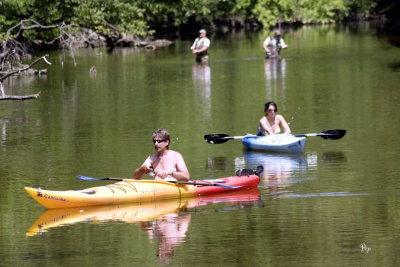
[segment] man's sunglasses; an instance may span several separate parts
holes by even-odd
[[[157,143],[161,143],[167,141],[165,140],[154,140],[153,138],[153,142],[154,144]]]

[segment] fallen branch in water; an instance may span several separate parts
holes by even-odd
[[[9,72],[4,75],[5,76],[0,77],[0,82],[1,82],[7,78],[15,74],[23,72],[31,68],[33,68],[31,67],[40,61],[40,60],[44,60],[47,64],[51,65],[51,64],[47,59],[48,55],[45,55],[37,59],[29,65],[20,69],[19,69],[12,71]]]
[[[46,62],[47,64],[51,65],[51,64],[47,59],[48,55],[45,55],[37,59],[29,65],[20,69],[15,70],[7,73],[4,76],[0,77],[0,87],[1,93],[0,100],[20,100],[35,99],[39,97],[40,96],[40,92],[35,94],[29,95],[15,96],[17,95],[6,95],[5,92],[4,87],[2,82],[13,75],[23,72],[32,68],[32,66],[42,60]]]
[[[17,95],[5,95],[0,97],[0,100],[22,100],[35,99],[40,97],[40,91],[39,93],[31,95],[15,96]]]

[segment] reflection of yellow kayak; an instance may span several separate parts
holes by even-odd
[[[176,199],[160,201],[118,205],[96,206],[81,207],[57,209],[51,209],[44,212],[27,231],[26,235],[31,236],[45,232],[51,228],[57,227],[65,225],[88,221],[93,222],[118,221],[129,223],[133,223],[151,221],[170,213],[175,213],[184,208],[193,208],[219,202],[249,202],[258,200],[260,196],[260,192],[257,187],[249,190],[239,191],[228,194],[222,194],[205,197],[180,199]]]
[[[187,201],[182,201],[179,199],[173,199],[156,202],[149,202],[130,204],[116,205],[98,206],[78,207],[72,208],[54,209],[48,210],[42,214],[30,228],[27,233],[28,236],[47,231],[47,229],[67,224],[72,224],[84,221],[92,221],[99,222],[111,220],[122,221],[129,223],[144,221],[149,221],[166,214],[175,212],[187,205]]]
[[[202,181],[200,185],[178,184],[169,182],[153,180],[141,180],[123,179],[122,181],[112,184],[94,187],[82,190],[75,190],[55,191],[38,188],[25,187],[25,190],[29,193],[32,198],[45,207],[49,209],[101,205],[117,205],[129,203],[139,203],[153,201],[172,199],[190,198],[192,197],[201,196],[254,188],[259,184],[260,176],[253,174],[248,176],[234,176],[213,180]],[[197,181],[189,181],[194,184]]]

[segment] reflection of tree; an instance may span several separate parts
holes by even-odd
[[[2,145],[6,144],[8,136],[10,131],[13,133],[16,133],[12,130],[16,127],[19,129],[30,129],[31,126],[35,127],[41,124],[41,120],[35,119],[30,119],[26,118],[26,115],[24,110],[23,109],[19,109],[17,113],[18,114],[13,114],[13,116],[9,117],[0,118],[0,122],[1,140],[0,144]],[[24,138],[23,137],[23,142],[29,142],[29,140]],[[19,137],[14,135],[13,141],[14,139]]]
[[[168,264],[172,258],[174,254],[174,247],[184,242],[191,218],[191,213],[171,213],[159,218],[154,221],[150,222],[139,223],[139,225],[142,229],[148,233],[151,239],[155,238],[158,239],[158,250],[157,255],[160,261],[164,263]]]
[[[342,162],[346,162],[347,159],[345,153],[341,151],[333,151],[329,152],[330,151],[326,152],[322,155],[322,160],[325,162],[330,162],[335,163]]]
[[[9,122],[8,121],[7,119],[0,119],[0,122],[2,122],[1,138],[1,142],[2,144],[5,140],[6,142],[7,135],[6,130],[7,126],[5,125]]]
[[[286,63],[285,59],[266,59],[264,62],[264,67],[266,83],[267,99],[276,99],[277,97],[276,93],[281,92],[284,97],[284,92],[286,89],[286,81],[285,83],[286,75]]]
[[[210,116],[211,110],[211,71],[210,67],[206,64],[203,64],[195,63],[192,68],[192,77],[194,85],[195,92],[200,95],[200,104],[204,107],[206,108],[206,112],[205,112],[207,116]]]
[[[232,172],[232,165],[237,170],[239,169],[246,168],[246,165],[243,158],[241,157],[237,157],[233,158],[229,157],[208,157],[206,162],[206,166],[205,166],[208,171],[208,175],[211,176],[219,175],[219,173],[227,173]]]

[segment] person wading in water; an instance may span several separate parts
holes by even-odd
[[[190,49],[191,49],[192,53],[196,55],[196,61],[200,63],[204,63],[204,64],[208,63],[208,50],[210,45],[210,41],[206,36],[206,31],[203,29],[199,30],[200,36],[196,38],[193,44]]]
[[[283,49],[287,49],[288,47],[284,41],[281,37],[281,34],[279,30],[275,30],[274,36],[268,37],[266,39],[263,44],[264,51],[266,52],[266,58],[279,58],[280,56],[280,50]]]

